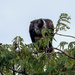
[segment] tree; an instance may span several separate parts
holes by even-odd
[[[75,49],[74,44],[75,46],[75,41],[73,41],[69,43],[65,41],[60,42],[59,46],[60,48],[60,49],[53,47],[55,50],[59,50],[58,51],[54,53],[56,54],[47,53],[47,50],[46,49],[42,50],[39,50],[39,47],[42,46],[44,47],[45,45],[49,45],[47,41],[49,40],[50,41],[49,37],[51,37],[50,35],[47,37],[43,36],[45,37],[45,39],[41,40],[38,41],[38,43],[34,43],[28,44],[29,45],[23,43],[23,39],[19,36],[18,36],[13,39],[13,41],[12,45],[7,44],[3,45],[0,42],[0,74],[3,75],[74,75],[75,73]],[[69,21],[71,18],[67,15],[69,14],[63,13],[60,16],[58,22],[57,20],[57,24],[55,28],[55,32],[54,35],[64,36],[74,38],[75,40],[75,37],[74,36],[66,35],[59,34],[57,33],[61,30],[71,29],[70,28],[66,23],[65,25],[65,22],[70,23]],[[65,47],[66,44],[68,46],[67,49],[65,49],[64,45]],[[52,31],[50,30],[45,30],[49,32],[48,33]],[[44,36],[44,32],[42,32],[42,33]],[[56,40],[54,37],[53,39],[56,41]],[[43,41],[44,43],[41,42]],[[39,43],[39,46],[38,44]]]

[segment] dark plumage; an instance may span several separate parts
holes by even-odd
[[[36,42],[42,38],[42,35],[41,30],[44,29],[49,28],[47,29],[52,29],[52,31],[51,35],[53,36],[54,28],[53,22],[49,19],[37,19],[32,21],[31,21],[29,29],[29,31],[32,42]],[[51,47],[52,47],[51,43],[50,46]],[[51,38],[51,40],[52,40],[52,39]]]

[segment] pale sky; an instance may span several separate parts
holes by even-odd
[[[0,43],[7,44],[5,43],[10,44],[11,44],[14,37],[19,36],[20,36],[24,39],[24,43],[28,44],[32,42],[31,41],[29,34],[29,29],[30,21],[34,20],[35,19],[43,18],[47,18],[52,20],[54,24],[55,27],[57,22],[57,21],[61,13],[67,13],[70,17],[71,15],[71,24],[69,24],[69,25],[71,29],[66,31],[67,32],[63,32],[63,31],[59,33],[71,35],[75,36],[75,0],[0,0]],[[73,41],[75,40],[71,38],[66,38],[58,36],[55,36],[55,37],[57,41],[56,43],[54,40],[53,45],[56,47],[58,45],[60,41],[64,41],[64,40],[68,42]]]

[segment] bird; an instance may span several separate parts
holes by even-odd
[[[36,19],[30,22],[29,31],[30,36],[33,43],[37,43],[40,39],[41,40],[45,39],[45,37],[43,37],[42,32],[42,30],[49,29],[51,29],[51,33],[48,35],[51,35],[53,37],[54,36],[53,32],[54,34],[54,25],[52,20],[51,19],[47,19],[39,18],[41,19]],[[52,53],[51,52],[54,54],[54,50],[52,45],[51,41],[52,43],[53,38],[51,38],[50,37],[51,43],[50,41],[48,41],[49,45],[50,46],[44,48],[48,50],[48,52]],[[45,32],[45,36],[48,36],[47,32],[46,34]],[[40,48],[43,49],[43,47]]]

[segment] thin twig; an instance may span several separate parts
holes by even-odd
[[[11,70],[18,73],[28,75],[26,72],[20,71],[15,70],[11,68],[8,68]]]
[[[14,59],[13,62],[13,69],[15,69],[14,63]],[[15,71],[13,71],[13,75],[15,75]]]
[[[66,35],[57,33],[54,33],[54,36],[56,34],[61,36],[70,37],[75,39],[75,37],[70,35]]]
[[[11,68],[8,68],[11,70],[18,73],[25,74],[23,71],[18,71]],[[26,75],[28,75],[27,73]]]
[[[72,57],[70,56],[66,53],[60,49],[56,48],[53,48],[60,51],[64,54],[70,58],[75,59],[75,57]]]

